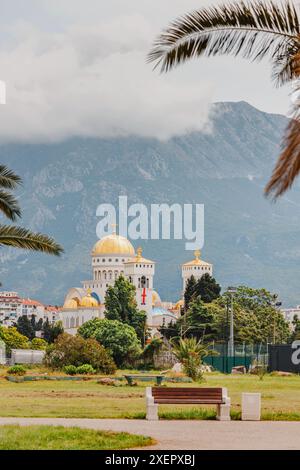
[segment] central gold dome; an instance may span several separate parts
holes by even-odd
[[[92,256],[102,255],[115,254],[127,256],[135,256],[135,251],[133,246],[128,239],[115,233],[113,234],[106,236],[97,242],[94,247],[92,251]]]

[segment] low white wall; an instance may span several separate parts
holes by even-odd
[[[17,364],[42,364],[45,353],[45,350],[36,350],[16,349],[12,349],[11,354],[11,363],[12,365]]]

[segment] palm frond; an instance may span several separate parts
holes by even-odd
[[[299,104],[294,106],[294,112],[293,117],[290,121],[286,130],[285,136],[282,143],[282,150],[272,174],[271,178],[265,189],[265,194],[268,196],[273,195],[274,199],[276,199],[289,189],[300,172],[300,117]],[[300,87],[298,91],[300,92]]]
[[[26,250],[35,251],[46,253],[58,256],[63,252],[63,248],[52,238],[46,235],[38,233],[34,233],[27,229],[20,227],[4,225],[0,225],[0,246],[7,246]]]
[[[0,165],[0,187],[8,189],[14,189],[22,183],[22,179],[11,170],[4,165]]]
[[[255,60],[260,60],[267,56],[275,60],[276,66],[276,58],[285,56],[287,51],[294,50],[299,50],[300,44],[299,36],[300,32],[299,17],[295,7],[290,0],[280,6],[273,1],[256,0],[249,2],[236,2],[216,7],[204,8],[188,14],[174,21],[156,40],[153,47],[148,56],[148,61],[152,62],[161,67],[161,71],[168,71],[174,67],[190,59],[204,55],[209,56],[229,54],[236,56],[238,55]],[[276,70],[272,73],[277,80]]]
[[[9,192],[0,190],[0,211],[4,213],[6,217],[13,221],[16,220],[17,217],[21,217],[21,210],[18,203],[17,199],[12,195]]]

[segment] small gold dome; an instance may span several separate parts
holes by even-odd
[[[82,298],[80,302],[80,307],[88,307],[86,308],[94,307],[98,307],[99,305],[97,300],[92,296],[90,292],[88,292],[87,295]]]
[[[153,290],[152,293],[152,306],[154,306],[159,303],[161,303],[161,301],[160,297],[157,292]]]
[[[78,305],[77,301],[74,299],[68,299],[70,300],[66,301],[63,308],[70,309],[77,309]]]
[[[176,309],[174,310],[179,310],[184,306],[184,302],[181,298],[176,304],[174,308]]]
[[[94,247],[92,253],[93,256],[115,254],[127,256],[134,256],[135,252],[134,248],[128,239],[114,233],[113,234],[106,236],[97,242]]]

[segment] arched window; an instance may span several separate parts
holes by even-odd
[[[149,288],[149,278],[147,278],[146,287]]]
[[[138,278],[138,288],[142,287],[141,286],[141,278]]]
[[[107,274],[105,270],[103,273],[104,280],[107,280]]]
[[[112,271],[109,271],[109,280],[112,280],[112,273],[113,275]]]
[[[146,278],[147,277],[143,276],[141,278],[141,288],[145,288],[146,286]]]

